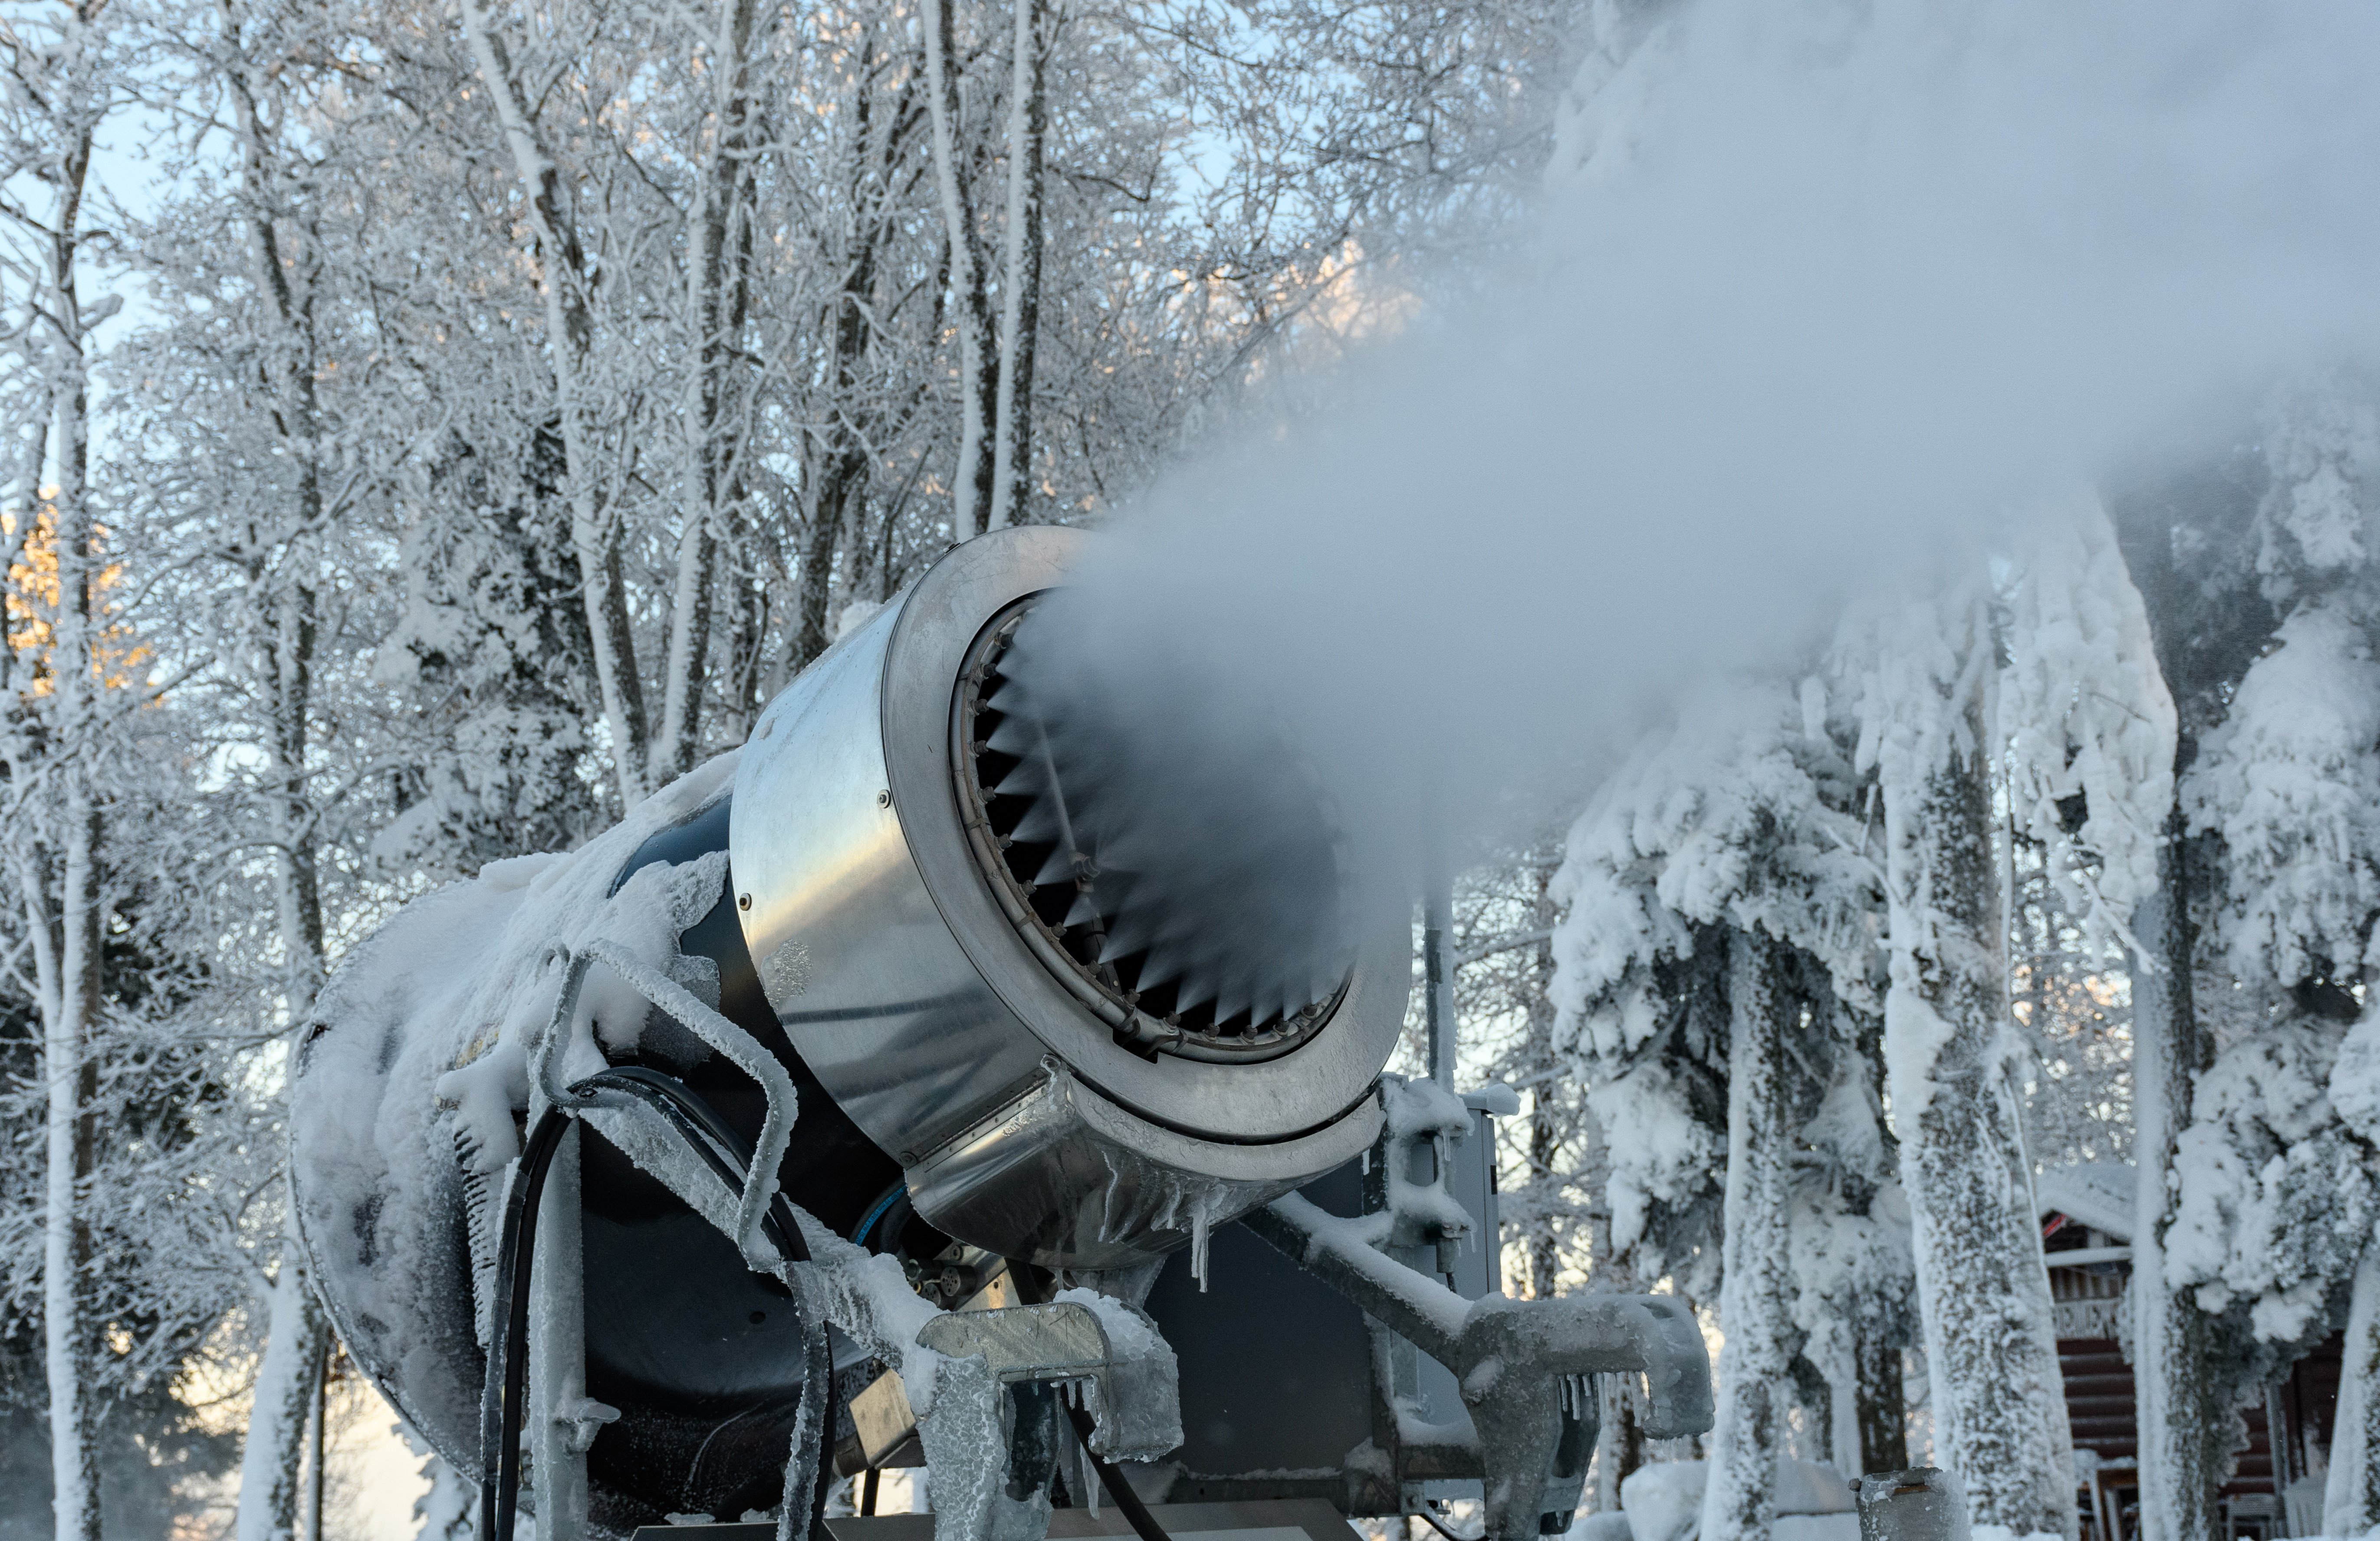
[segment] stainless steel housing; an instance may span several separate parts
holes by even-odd
[[[917,1212],[960,1240],[1049,1266],[1099,1268],[1134,1266],[1354,1158],[1381,1125],[1373,1089],[1402,1025],[1409,969],[1402,907],[1386,904],[1363,923],[1354,971],[1326,1021],[1291,1052],[1253,1063],[1136,1054],[1017,930],[973,850],[952,773],[953,704],[965,659],[982,630],[1016,600],[1060,585],[1088,536],[1040,526],[994,533],[953,549],[918,582],[811,666],[770,705],[741,757],[729,841],[742,928],[772,1008],[820,1081],[863,1131],[902,1163]]]

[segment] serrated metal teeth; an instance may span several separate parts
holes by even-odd
[[[1336,886],[1342,842],[1294,758],[1265,750],[1201,763],[1197,747],[1130,743],[1115,723],[1067,699],[1067,671],[1038,655],[1029,610],[1008,622],[964,678],[964,750],[987,828],[1008,883],[1035,910],[1035,926],[1120,1001],[1181,1029],[1177,1051],[1272,1050],[1314,1029],[1353,966]],[[1241,771],[1245,807],[1211,780],[1220,765]]]

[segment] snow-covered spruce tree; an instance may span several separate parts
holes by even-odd
[[[2080,953],[2106,956],[2114,944],[2134,942],[2134,1106],[2152,1122],[2163,1096],[2187,1089],[2188,1064],[2171,1077],[2168,966],[2154,938],[2135,939],[2131,922],[2161,927],[2162,863],[2170,859],[2177,713],[2156,658],[2143,598],[2130,575],[2108,516],[2097,498],[2080,494],[2068,505],[2043,509],[2022,532],[2004,621],[2007,654],[1998,710],[2006,748],[2012,836],[2038,855],[2058,911],[2073,925]],[[2203,1348],[2187,1308],[2143,1280],[2159,1278],[2160,1216],[2143,1216],[2135,1235],[2132,1340],[2144,1450],[2157,1451],[2143,1494],[2145,1534],[2177,1537],[2210,1535],[2216,1484],[2209,1479],[2209,1409],[2195,1405]],[[2162,1169],[2144,1127],[2135,1136],[2151,1173]]]
[[[1836,997],[1829,1046],[1832,1068],[1815,1110],[1804,1119],[1793,1199],[1794,1319],[1803,1336],[1803,1357],[1828,1387],[1828,1448],[1839,1468],[1878,1473],[1910,1466],[1903,1353],[1919,1336],[1908,1208],[1900,1188],[1897,1144],[1881,1116],[1882,1022],[1877,1013]],[[1809,1008],[1815,1014],[1828,1003],[1814,994]]]
[[[1689,705],[1679,729],[1647,748],[1601,791],[1573,829],[1558,893],[1570,906],[1560,931],[1563,1042],[1576,1054],[1610,1143],[1613,1247],[1624,1250],[1663,1232],[1639,1274],[1674,1272],[1682,1243],[1705,1298],[1717,1270],[1724,1347],[1704,1532],[1736,1536],[1766,1531],[1793,1366],[1821,1319],[1828,1326],[1812,1377],[1828,1387],[1828,1435],[1843,1465],[1867,1458],[1858,1409],[1888,1401],[1898,1421],[1899,1339],[1864,1361],[1893,1384],[1888,1394],[1860,1387],[1862,1337],[1892,1331],[1891,1312],[1862,1308],[1895,1284],[1889,1228],[1872,1217],[1883,1135],[1846,999],[1876,1004],[1879,896],[1873,864],[1860,854],[1859,788],[1828,715],[1824,684],[1813,679],[1798,693],[1775,686],[1742,686]],[[1710,1237],[1709,1198],[1724,1181],[1721,1237]]]
[[[2380,669],[2372,649],[2380,584],[2370,559],[2380,425],[2368,387],[2342,379],[2303,393],[2279,408],[2260,450],[2263,483],[2227,576],[2239,639],[2237,686],[2184,717],[2196,752],[2180,784],[2180,809],[2194,841],[2182,848],[2205,926],[2195,948],[2225,985],[2199,1013],[2197,1051],[2220,1050],[2200,1079],[2173,1145],[2166,1282],[2209,1317],[2193,1329],[2226,1345],[2201,1371],[2208,1419],[2225,1438],[2208,1456],[2219,1462],[2240,1438],[2231,1408],[2343,1320],[2350,1339],[2331,1458],[2325,1530],[2353,1535],[2380,1519],[2380,1420],[2372,1414],[2380,1280],[2372,1250],[2372,1060],[2360,1050],[2356,986],[2365,978],[2380,891]],[[2280,617],[2268,640],[2252,629],[2258,615]],[[2192,553],[2225,547],[2200,535]]]
[[[457,436],[400,503],[406,516],[400,608],[372,654],[371,678],[396,697],[387,736],[404,745],[405,768],[393,780],[391,818],[372,835],[372,855],[395,873],[460,876],[513,855],[572,848],[601,826],[601,802],[578,773],[588,747],[589,703],[576,698],[588,646],[571,547],[557,537],[567,522],[559,491],[559,446],[551,431],[537,430],[524,444],[481,451]]]
[[[2179,798],[2167,812],[2154,889],[2145,895],[2131,922],[2141,961],[2132,972],[2133,1156],[2137,1188],[2130,1341],[2144,1441],[2163,1451],[2142,1497],[2144,1534],[2172,1541],[2213,1535],[2215,1489],[2243,1432],[2231,1412],[2246,1365],[2225,1373],[2216,1344],[2253,1342],[2244,1325],[2212,1322],[2192,1290],[2207,1274],[2186,1184],[2178,1183],[2177,1154],[2196,1136],[2184,1133],[2216,1040],[2212,1019],[2224,1013],[2228,983],[2209,974],[2201,933],[2212,888],[2219,882],[2220,852],[2211,836],[2194,831]],[[2260,456],[2235,454],[2128,494],[2118,505],[2126,557],[2153,627],[2158,666],[2176,707],[2174,776],[2179,788],[2271,627],[2271,613],[2255,582],[2252,528]]]
[[[1994,644],[1981,583],[1955,587],[1882,623],[1848,626],[1845,663],[1860,673],[1861,765],[1875,767],[1882,801],[1891,985],[1885,1002],[1885,1057],[1912,1237],[1934,1412],[1937,1461],[1964,1480],[1973,1523],[2019,1535],[2075,1533],[2071,1461],[2046,1274],[2041,1261],[2019,1090],[2010,1074],[2006,956],[1993,836]]]

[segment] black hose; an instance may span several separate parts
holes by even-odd
[[[480,1535],[495,1541],[511,1541],[515,1528],[521,1462],[520,1434],[527,1377],[527,1329],[535,1216],[551,1161],[571,1120],[561,1109],[549,1107],[531,1129],[515,1183],[509,1185],[497,1269],[498,1314],[504,1326],[482,1407]]]
[[[1119,1469],[1092,1450],[1090,1441],[1096,1426],[1087,1409],[1069,1402],[1062,1402],[1087,1456],[1091,1462],[1105,1490],[1142,1541],[1171,1541],[1170,1537]]]
[[[548,1107],[529,1132],[516,1179],[508,1187],[496,1274],[495,1315],[501,1324],[482,1407],[480,1536],[485,1541],[513,1541],[516,1520],[528,1361],[528,1326],[534,1248],[534,1225],[548,1171],[572,1115],[560,1107]],[[576,1098],[611,1090],[654,1107],[731,1191],[741,1194],[755,1157],[701,1098],[683,1083],[645,1067],[623,1066],[601,1071],[569,1088]],[[780,1192],[762,1219],[763,1232],[783,1259],[808,1263],[811,1256],[787,1201]],[[832,1397],[832,1367],[805,1363],[804,1402],[818,1393],[812,1383],[823,1380],[822,1394]]]
[[[731,1191],[741,1194],[754,1156],[698,1096],[678,1080],[639,1065],[609,1068],[572,1086],[572,1093],[584,1096],[607,1089],[633,1097],[660,1111]],[[783,1258],[793,1262],[811,1261],[806,1242],[782,1192],[774,1195],[763,1220],[763,1232]]]
[[[1091,1448],[1095,1423],[1087,1408],[1070,1402],[1059,1398],[1085,1453],[1110,1498],[1142,1541],[1172,1541],[1121,1471]],[[1018,1299],[1028,1304],[1047,1304],[1051,1295],[1034,1267],[1018,1259],[1008,1259],[1008,1270]]]
[[[1446,1541],[1480,1541],[1480,1538],[1472,1538],[1461,1536],[1443,1523],[1432,1513],[1426,1503],[1409,1511],[1415,1517],[1422,1519]]]

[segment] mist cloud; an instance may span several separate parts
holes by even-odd
[[[1536,237],[1463,314],[1432,313],[1322,387],[1323,406],[1203,457],[1161,483],[1087,563],[1062,612],[1075,688],[1201,756],[1257,718],[1295,724],[1331,797],[1373,830],[1409,828],[1427,796],[1476,811],[1505,790],[1572,783],[1685,683],[1710,671],[1803,657],[1847,599],[1988,540],[2001,517],[2117,470],[2209,447],[2276,382],[2380,355],[2380,9],[2347,3],[1702,0],[1670,10],[1566,126]],[[1223,774],[1208,823],[1228,840],[1234,789]]]

